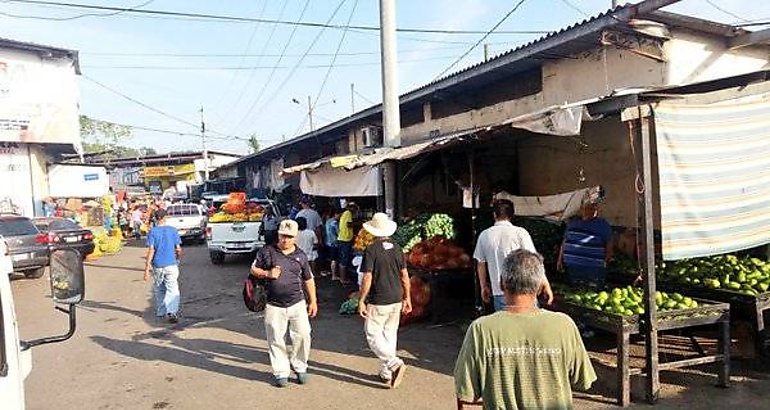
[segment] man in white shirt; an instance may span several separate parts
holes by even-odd
[[[518,249],[523,249],[537,253],[529,233],[523,228],[515,226],[511,223],[514,213],[514,207],[512,202],[508,200],[498,200],[493,204],[494,210],[495,224],[481,233],[478,239],[474,253],[474,258],[477,262],[477,271],[483,302],[492,303],[496,312],[505,308],[505,300],[500,281],[504,263],[507,256]],[[552,303],[553,295],[547,278],[540,293],[546,295],[548,304]]]
[[[307,228],[313,231],[316,235],[319,240],[323,240],[323,221],[321,217],[317,211],[311,207],[311,201],[307,198],[303,198],[300,202],[301,210],[299,211],[294,219],[297,220],[297,218],[303,217],[307,222]]]

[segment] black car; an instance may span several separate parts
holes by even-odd
[[[47,236],[47,242],[51,250],[68,249],[78,250],[83,257],[93,252],[95,247],[93,234],[89,229],[84,229],[76,223],[66,218],[52,217],[46,217],[44,218],[35,218],[34,223],[38,230]]]
[[[14,272],[20,272],[28,278],[38,278],[43,276],[45,272],[45,267],[49,265],[50,257],[50,250],[48,244],[48,236],[40,232],[29,218],[14,214],[0,214],[0,235],[7,243],[12,261]]]

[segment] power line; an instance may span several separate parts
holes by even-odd
[[[353,90],[354,94],[358,96],[367,102],[373,105],[374,105],[378,104],[360,93],[356,90]]]
[[[586,12],[570,0],[559,0],[563,3],[568,7],[576,11],[585,17],[590,17],[589,13]]]
[[[144,108],[163,116],[176,121],[193,127],[197,129],[199,126],[199,124],[195,124],[160,110],[125,94],[100,82],[85,75],[80,75],[85,79],[127,100],[143,107]],[[214,132],[217,134],[224,135],[218,132]]]
[[[175,66],[155,65],[151,66],[127,65],[83,65],[82,68],[93,69],[114,69],[137,70],[216,70],[227,71],[250,70],[264,70],[296,68],[316,69],[325,68],[329,68],[331,64],[302,64],[298,66],[290,66],[286,65],[278,66],[191,66]],[[422,58],[400,60],[399,63],[415,63],[436,60],[444,60],[454,58],[454,55],[450,56],[438,56]],[[381,64],[378,62],[363,62],[359,63],[344,63],[334,64],[335,67],[352,67],[375,66]]]
[[[201,13],[194,13],[174,11],[140,9],[70,3],[61,2],[30,0],[5,0],[6,2],[60,7],[65,8],[75,8],[108,11],[133,14],[173,17],[183,17],[197,19],[217,20],[227,22],[237,22],[242,23],[253,22],[321,28],[350,29],[369,31],[379,31],[379,27],[373,26],[357,25],[345,26],[326,23],[291,21],[272,19],[242,17]],[[470,30],[430,29],[420,28],[398,28],[397,31],[408,33],[446,34],[469,35],[486,33],[482,31]],[[496,32],[496,34],[546,34],[552,31],[526,30]],[[42,17],[37,18],[50,20],[54,18]],[[31,19],[32,16],[25,16]],[[12,16],[22,18],[22,16]]]
[[[715,3],[711,0],[705,0],[707,4],[708,4],[717,10],[721,12],[737,19],[742,22],[748,22],[748,20],[730,11],[723,8]]]
[[[435,77],[433,81],[435,81],[440,78],[449,71],[475,49],[479,45],[492,33],[501,25],[515,12],[519,9],[519,7],[527,0],[520,0],[509,12],[488,31],[472,46],[464,53],[459,57],[451,64],[439,74]]]
[[[24,19],[34,19],[56,21],[69,21],[87,17],[109,17],[140,9],[154,2],[156,0],[148,0],[143,3],[133,6],[128,9],[105,13],[86,13],[74,16],[66,17],[50,17],[32,16],[12,14],[13,13],[0,12],[0,14],[9,17]]]
[[[286,52],[294,37],[299,26],[294,26],[283,48],[276,64],[272,68],[267,78],[264,82],[259,92],[257,93],[255,98],[244,116],[241,118],[233,129],[236,130],[245,121],[262,98],[267,87],[270,83],[279,65],[283,59]],[[297,21],[301,21],[301,20],[308,8],[310,0],[306,0]]]
[[[319,88],[319,90],[313,103],[313,107],[316,106],[324,89],[326,85],[332,70],[333,70],[339,53],[344,43],[345,38],[348,30],[344,30],[341,37],[326,73]],[[358,4],[358,0],[355,0],[352,8],[348,18],[347,24],[349,25],[351,21],[356,9]]]
[[[187,58],[232,58],[241,57],[248,58],[257,57],[261,58],[266,57],[279,57],[281,54],[253,54],[221,53],[217,54],[201,53],[134,53],[112,52],[98,52],[80,51],[81,55],[105,56],[128,57],[164,57]],[[341,52],[336,54],[340,56],[354,56],[379,55],[380,51],[358,51],[356,52]],[[399,54],[405,54],[417,52],[425,52],[425,49],[405,49],[398,50]],[[308,53],[307,57],[327,57],[332,56],[336,53]],[[462,47],[458,46],[434,47],[429,51],[442,50],[455,50]],[[298,57],[303,54],[295,54],[287,53],[283,57]],[[499,43],[489,43],[492,44],[501,44]],[[510,44],[506,42],[502,44]]]

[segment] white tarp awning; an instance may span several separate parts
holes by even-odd
[[[328,166],[317,167],[314,171],[307,170],[301,171],[300,186],[301,191],[305,194],[317,196],[334,197],[354,197],[377,196],[381,195],[381,188],[379,167],[366,167],[347,171],[341,168],[335,168]]]
[[[535,216],[557,221],[564,221],[575,215],[580,211],[582,200],[587,193],[592,190],[598,190],[600,187],[591,187],[555,195],[543,196],[514,196],[504,191],[495,195],[494,199],[506,199],[511,201],[514,205],[515,214],[521,216]]]
[[[560,136],[575,136],[580,135],[581,126],[586,109],[584,105],[568,105],[564,106],[553,106],[537,112],[525,114],[505,122],[515,128],[524,129],[536,133]]]

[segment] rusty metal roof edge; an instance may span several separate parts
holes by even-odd
[[[81,73],[79,58],[79,50],[68,49],[28,42],[24,42],[5,38],[0,38],[0,48],[6,48],[37,53],[46,52],[59,55],[59,57],[64,56],[72,59],[76,74],[80,75]]]

